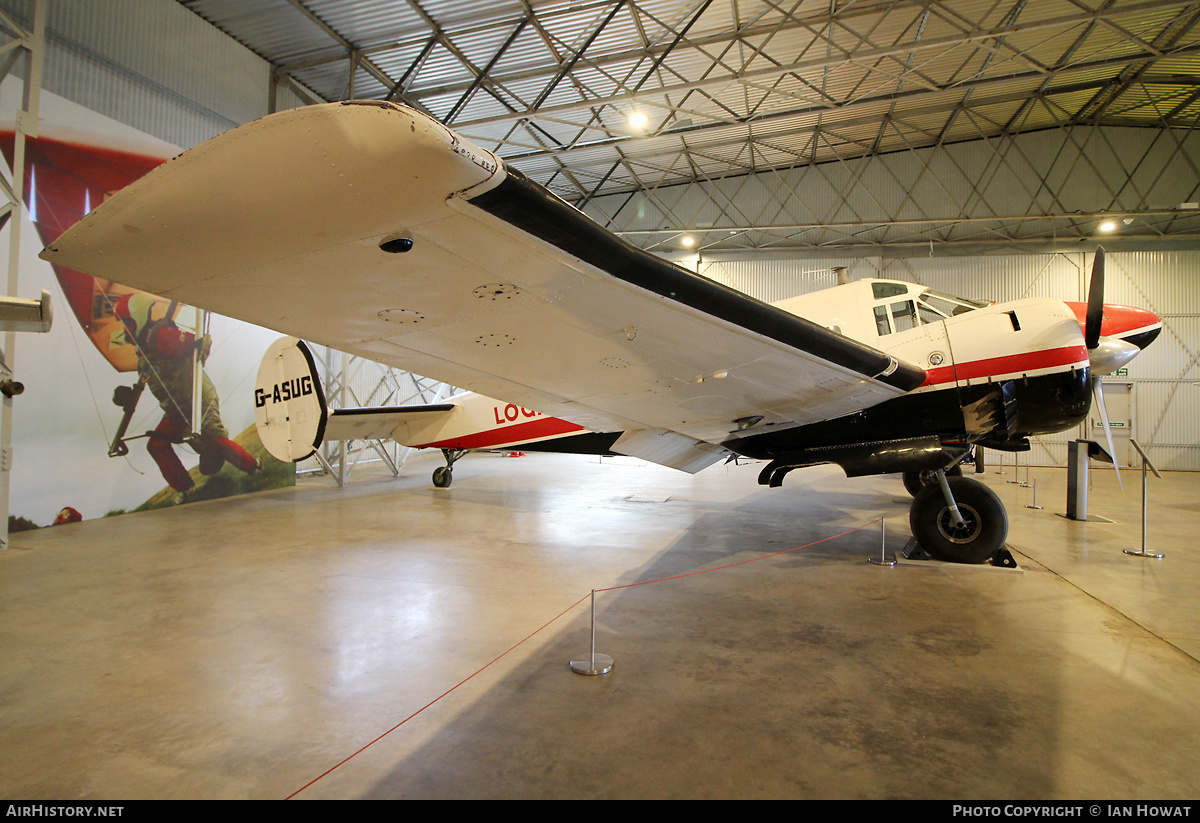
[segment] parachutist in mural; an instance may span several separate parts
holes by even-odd
[[[199,338],[178,328],[169,315],[156,320],[152,318],[153,298],[136,293],[123,296],[114,308],[114,314],[124,324],[127,336],[137,349],[137,366],[140,382],[148,387],[166,414],[154,431],[150,432],[147,448],[168,484],[179,493],[188,492],[195,484],[174,450],[174,444],[188,443],[199,454],[199,471],[206,476],[215,474],[227,461],[242,472],[251,473],[260,468],[257,460],[229,437],[220,417],[219,400],[215,388],[202,368],[211,347],[211,338],[206,334]],[[201,371],[201,422],[199,435],[193,435],[189,419],[192,407],[194,362]]]

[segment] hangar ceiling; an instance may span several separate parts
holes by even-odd
[[[863,159],[941,148],[966,141],[1004,141],[1038,131],[1133,127],[1170,135],[1169,166],[1152,174],[1177,177],[1179,167],[1198,178],[1189,139],[1200,113],[1200,3],[1192,0],[782,0],[258,0],[178,0],[273,64],[276,84],[286,84],[314,102],[354,98],[392,99],[425,110],[566,199],[584,207],[596,200],[691,185],[710,195],[718,181],[821,164],[850,164],[850,186],[867,181]],[[1187,214],[1154,214],[1146,192],[1135,205],[1120,201],[1129,180],[1148,173],[1137,156],[1107,185],[1111,198],[1091,211],[1146,211],[1147,235],[1195,234]],[[758,239],[731,230],[758,217],[744,214],[705,222],[732,228],[708,245],[803,245],[813,242],[853,244],[854,231],[804,241],[790,217]],[[672,228],[698,229],[669,205],[677,196],[652,196],[658,226],[624,226],[613,203],[601,210],[614,228],[630,230],[643,245],[661,244]],[[927,225],[898,230],[896,213],[871,219],[893,227],[892,241],[934,239]],[[1068,210],[1061,203],[1011,216],[1029,231],[1031,218]],[[797,184],[781,180],[768,201],[794,197]],[[1157,210],[1171,212],[1197,197],[1172,193],[1175,202],[1159,203]],[[1073,231],[1059,219],[1054,236]],[[645,116],[644,126],[630,123],[634,112]],[[1122,153],[1110,138],[1107,153]],[[1004,228],[984,230],[1004,238]]]

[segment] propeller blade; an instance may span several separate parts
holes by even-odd
[[[1116,454],[1112,437],[1110,424],[1103,395],[1101,376],[1097,375],[1092,379],[1092,384],[1094,400],[1100,413],[1108,448],[1108,453],[1112,458],[1119,487],[1123,490],[1123,484],[1121,480],[1119,468],[1119,461]]]
[[[1098,345],[1103,317],[1104,293],[1104,252],[1103,247],[1098,247],[1095,254],[1089,286],[1088,295],[1087,311],[1084,330],[1087,350],[1092,350]]]

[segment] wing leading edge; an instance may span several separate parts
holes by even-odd
[[[722,456],[719,444],[737,430],[801,425],[853,412],[906,392],[923,382],[923,370],[638,250],[600,227],[578,211],[424,115],[394,104],[321,105],[280,113],[234,130],[182,155],[119,193],[55,241],[41,256],[56,262],[561,417],[593,431],[625,431],[615,450],[694,472]]]

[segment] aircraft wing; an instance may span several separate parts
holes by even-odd
[[[493,156],[420,113],[391,103],[355,102],[307,107],[272,115],[211,140],[152,171],[85,217],[42,252],[44,259],[437,379],[577,423],[591,431],[626,432],[613,450],[694,472],[720,458],[730,436],[819,421],[859,410],[911,390],[924,380],[923,370],[655,257],[626,243]]]

